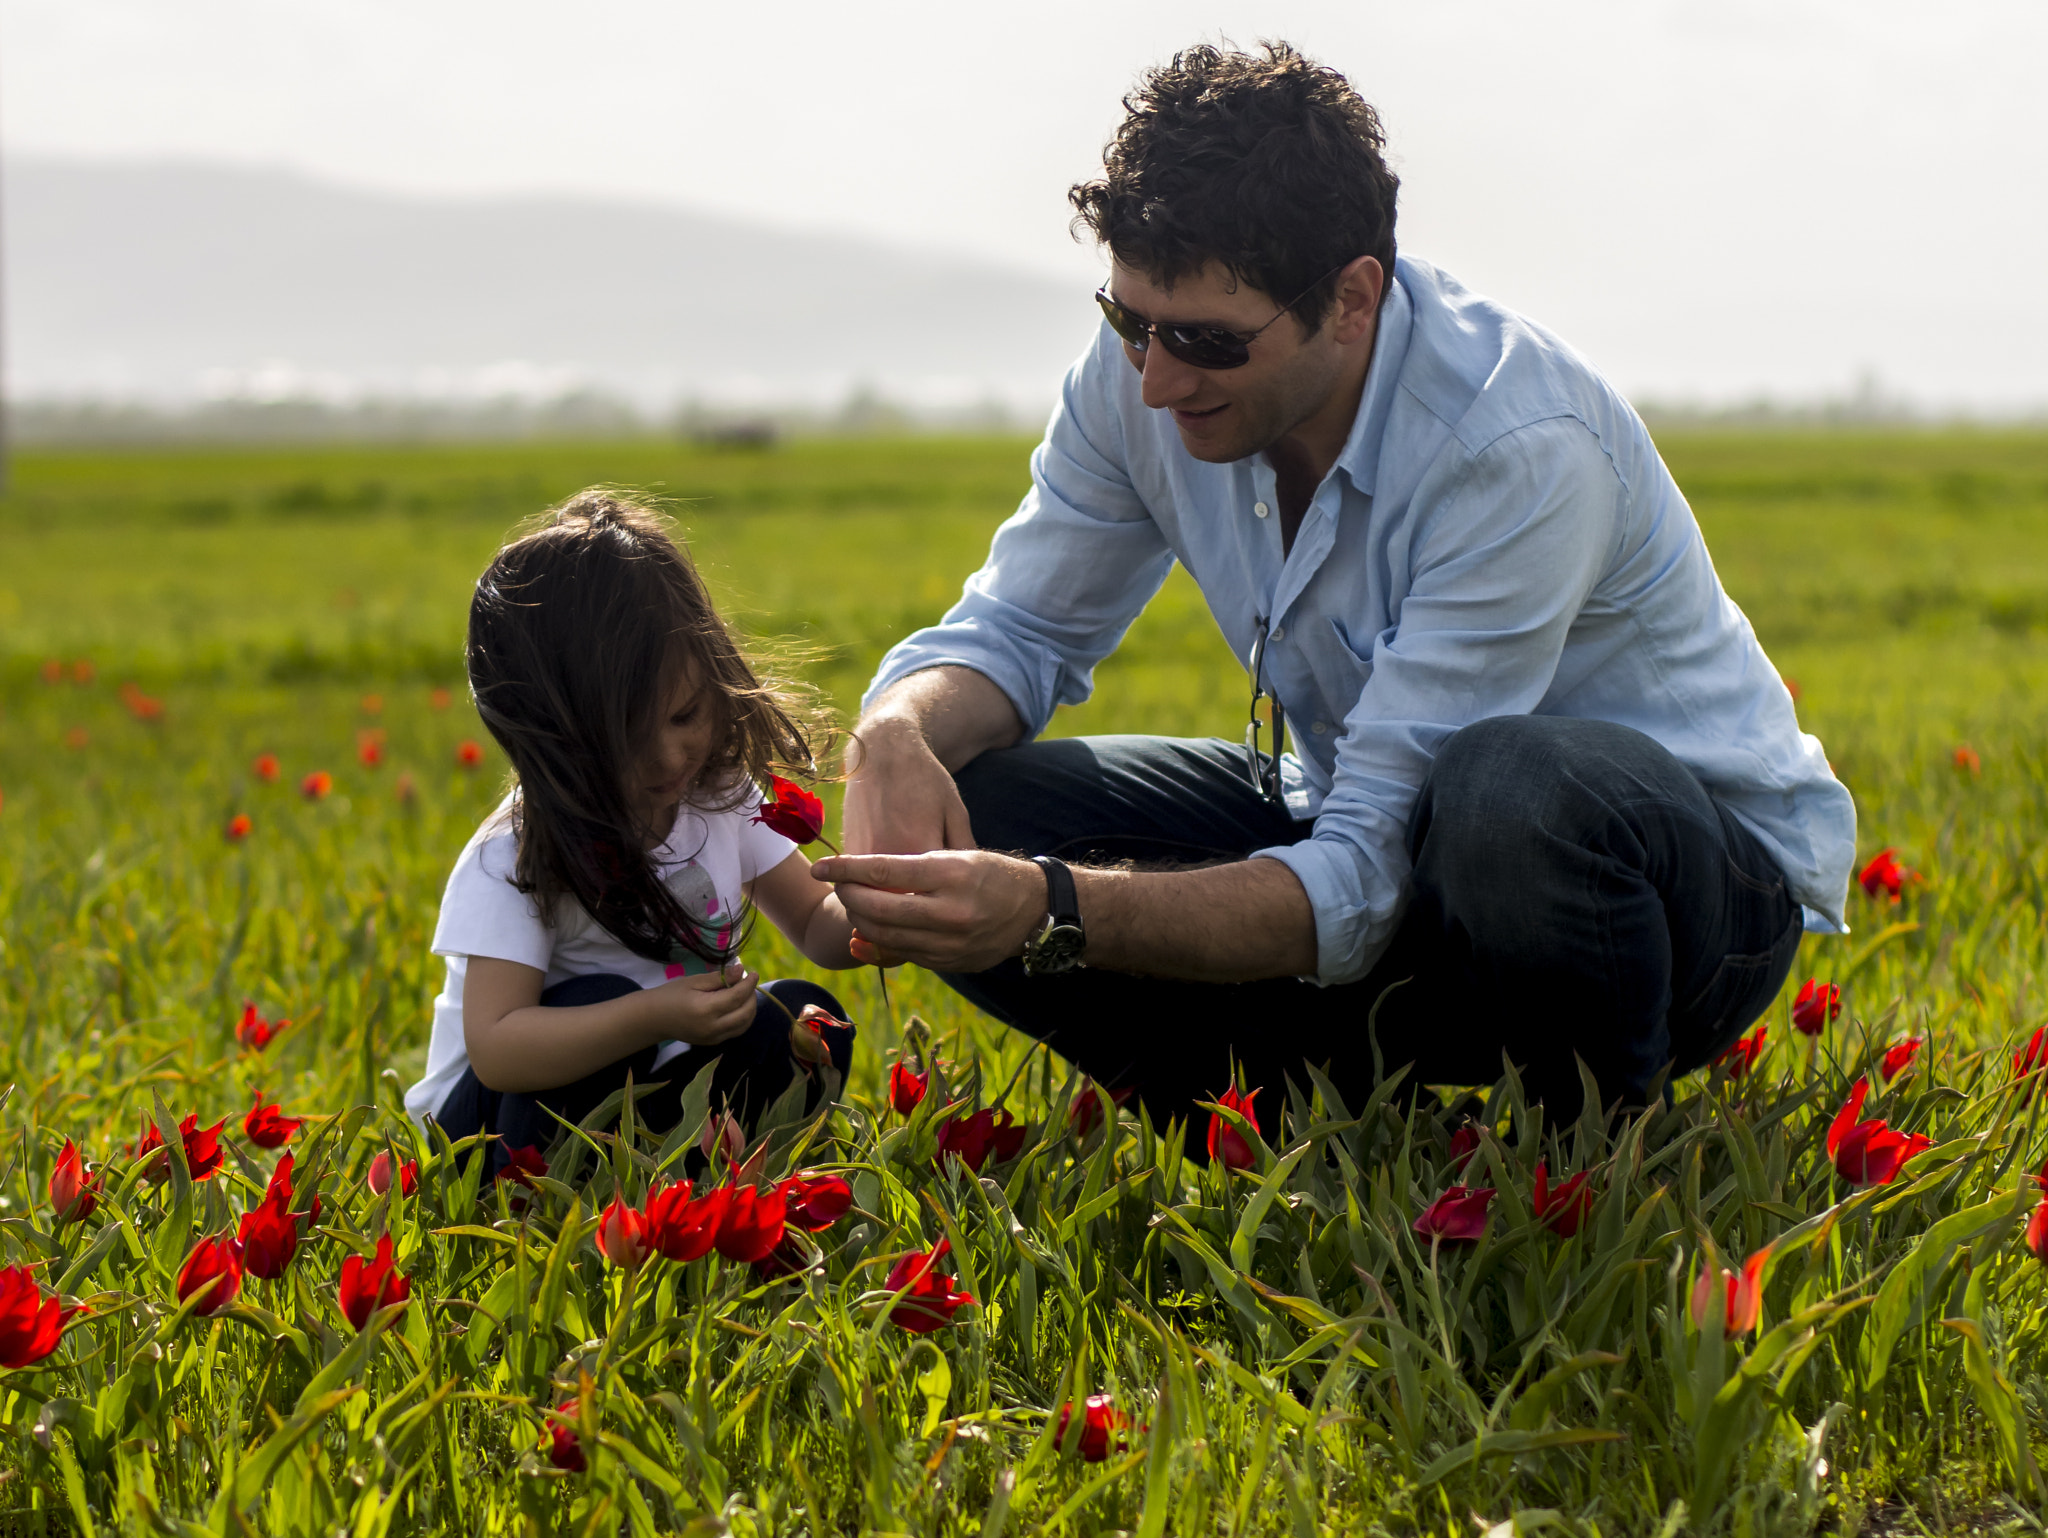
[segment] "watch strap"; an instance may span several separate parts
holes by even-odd
[[[1053,926],[1081,928],[1081,921],[1076,884],[1070,869],[1064,862],[1052,856],[1040,855],[1032,860],[1045,874],[1048,892],[1048,912]]]

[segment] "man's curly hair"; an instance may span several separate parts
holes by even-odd
[[[1398,179],[1384,161],[1384,133],[1378,116],[1342,75],[1275,40],[1255,54],[1198,45],[1147,73],[1124,102],[1128,116],[1104,151],[1104,176],[1071,188],[1077,230],[1084,226],[1124,264],[1168,285],[1216,261],[1234,277],[1284,302],[1309,290],[1294,312],[1307,332],[1320,326],[1335,295],[1334,270],[1365,254],[1376,257],[1391,283]]]

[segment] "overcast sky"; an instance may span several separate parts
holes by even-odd
[[[0,133],[10,151],[102,157],[183,157],[288,165],[362,184],[438,195],[548,188],[683,203],[779,224],[841,230],[978,255],[1072,279],[1081,305],[1101,261],[1067,235],[1066,186],[1091,172],[1132,76],[1192,40],[1284,36],[1342,70],[1383,112],[1403,185],[1400,243],[1560,332],[1635,394],[1724,400],[1763,390],[1794,398],[1846,393],[1864,371],[1921,402],[2007,409],[2048,404],[2048,90],[2048,6],[2034,0],[1566,0],[1272,0],[1034,0],[1021,4],[784,1],[774,6],[621,0],[0,0]]]

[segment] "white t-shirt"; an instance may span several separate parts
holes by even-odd
[[[544,971],[544,988],[576,976],[619,974],[645,987],[662,984],[670,974],[666,964],[632,952],[602,927],[571,896],[557,900],[555,925],[545,924],[534,899],[511,884],[517,850],[508,797],[466,844],[446,884],[431,950],[446,961],[445,985],[436,1000],[425,1076],[406,1093],[405,1107],[416,1121],[437,1109],[468,1066],[462,1011],[467,962],[472,955],[516,962]],[[744,885],[780,865],[797,847],[788,839],[752,819],[761,798],[755,793],[733,811],[708,813],[683,803],[669,837],[654,856],[662,880],[692,914],[704,918],[711,933],[740,919]],[[657,1065],[689,1049],[686,1043],[669,1041],[661,1046]],[[691,973],[710,970],[694,957],[684,967]]]

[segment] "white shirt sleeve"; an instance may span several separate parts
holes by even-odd
[[[542,919],[534,900],[511,884],[517,845],[513,834],[509,830],[476,838],[463,850],[445,888],[432,947],[434,955],[480,957],[517,962],[547,972],[554,947],[554,934]]]

